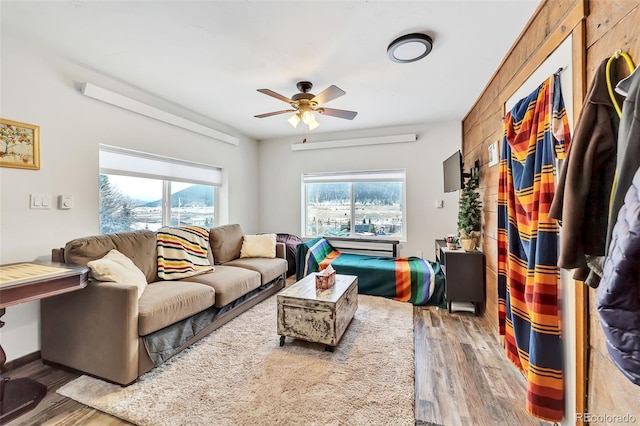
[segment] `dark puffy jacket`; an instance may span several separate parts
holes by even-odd
[[[638,169],[624,200],[624,204],[620,210],[613,230],[611,243],[605,265],[602,280],[598,290],[598,310],[606,338],[608,352],[619,369],[636,385],[640,385],[640,169]]]

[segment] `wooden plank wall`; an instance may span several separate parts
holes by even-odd
[[[605,340],[596,306],[597,291],[589,290],[589,319],[588,324],[589,336],[588,345],[589,349],[588,368],[587,409],[589,413],[599,415],[608,414],[635,415],[635,422],[640,423],[640,387],[632,384],[615,366],[607,352]],[[599,0],[590,2],[590,11],[586,24],[586,44],[587,50],[586,73],[586,81],[590,84],[600,63],[618,49],[628,53],[636,66],[640,64],[640,0],[611,1]],[[619,59],[617,63],[623,76],[629,75],[624,59]],[[595,421],[590,424],[607,424]]]
[[[482,248],[485,254],[487,295],[485,317],[493,326],[497,338],[497,218],[498,166],[488,167],[488,145],[499,140],[499,152],[501,152],[503,101],[514,76],[524,69],[528,60],[532,58],[553,32],[566,30],[559,26],[571,11],[579,0],[550,0],[543,2],[526,28],[462,123],[463,140],[462,149],[466,166],[480,158],[481,168],[480,190],[483,202]],[[585,36],[586,55],[584,83],[589,87],[599,64],[620,48],[629,54],[636,64],[640,64],[640,0],[589,0],[588,5]],[[584,295],[588,300],[589,317],[588,324],[588,386],[586,412],[593,414],[635,414],[640,423],[640,387],[634,385],[621,374],[612,363],[607,353],[595,304],[595,291],[587,290]],[[629,73],[620,61],[623,76]]]

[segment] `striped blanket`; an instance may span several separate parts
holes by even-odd
[[[443,274],[438,263],[426,261],[416,257],[382,257],[340,252],[331,246],[327,240],[321,237],[298,245],[296,257],[297,265],[297,279],[326,268],[330,263],[338,274],[353,275],[358,276],[358,293],[384,297],[417,305],[437,305],[445,308],[444,295],[444,281]]]
[[[207,255],[209,248],[209,233],[207,229],[194,226],[185,226],[183,227],[162,227],[157,232],[157,252],[158,278],[162,280],[175,280],[188,277],[207,272],[213,271],[214,267],[211,265]]]
[[[561,337],[561,319],[559,309],[558,224],[548,216],[555,187],[555,158],[564,158],[570,137],[567,120],[558,79],[550,77],[535,91],[520,101],[505,117],[503,146],[500,164],[498,207],[498,305],[500,333],[503,337],[507,358],[524,373],[527,380],[527,411],[540,418],[550,421],[561,421],[564,412],[563,377],[563,359]]]

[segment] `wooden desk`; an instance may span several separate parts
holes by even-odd
[[[0,318],[4,315],[6,307],[26,302],[33,301],[84,288],[88,282],[89,269],[85,267],[50,262],[46,263],[24,262],[4,265],[0,265]],[[11,380],[7,377],[0,375],[0,424],[4,424],[35,407],[47,393],[47,387],[29,378],[22,378]],[[6,354],[0,344],[0,374],[6,361]],[[0,328],[4,327],[4,322],[0,321]]]

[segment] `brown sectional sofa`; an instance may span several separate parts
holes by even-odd
[[[209,232],[215,271],[175,281],[159,281],[157,275],[156,233],[151,231],[135,231],[86,237],[70,241],[62,248],[52,250],[52,261],[84,265],[107,254],[113,248],[127,256],[145,274],[148,284],[139,299],[136,286],[125,283],[91,281],[85,289],[41,301],[41,354],[43,361],[68,367],[116,383],[125,385],[133,382],[140,376],[208,334],[241,313],[279,291],[284,285],[287,266],[284,243],[276,243],[276,258],[239,258],[244,234],[238,224],[212,228]]]

